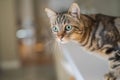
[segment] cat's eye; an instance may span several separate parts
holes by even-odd
[[[53,28],[52,26],[52,31],[57,32],[58,32],[58,29],[55,25]]]
[[[65,25],[65,30],[68,31],[69,31],[73,28],[72,27],[71,25],[67,25],[66,27]]]

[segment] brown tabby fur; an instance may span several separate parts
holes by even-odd
[[[95,52],[99,54],[107,59],[109,59],[108,60],[110,64],[110,71],[109,73],[105,75],[105,79],[103,80],[119,80],[120,74],[120,17],[116,17],[100,14],[91,14],[93,15],[80,14],[80,10],[78,5],[75,3],[74,2],[70,8],[69,8],[68,12],[63,13],[65,12],[56,13],[53,11],[47,8],[45,10],[47,14],[50,19],[51,24],[51,28],[57,28],[58,31],[54,31],[53,29],[53,33],[55,37],[58,41],[62,43],[72,41],[74,41],[78,43],[82,46],[86,48],[88,50],[92,52]],[[67,30],[65,29],[68,28]],[[69,24],[69,28],[68,26]]]

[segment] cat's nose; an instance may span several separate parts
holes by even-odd
[[[60,40],[62,41],[63,37],[64,37],[64,33],[58,33],[57,35]]]
[[[57,35],[60,40],[62,41],[63,35],[58,35],[60,34]]]
[[[58,36],[58,37],[62,42],[63,37],[64,36]]]

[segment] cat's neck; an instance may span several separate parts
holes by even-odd
[[[84,31],[82,35],[80,36],[82,37],[79,42],[82,43],[86,40],[84,39],[87,39],[87,37],[95,25],[96,22],[95,21],[94,16],[89,15],[81,14],[80,19],[80,23],[81,21],[84,27]]]
[[[95,16],[97,15],[91,15],[81,14],[80,19],[83,23],[85,27],[90,27],[95,24],[96,20],[95,22]]]

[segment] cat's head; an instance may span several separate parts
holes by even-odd
[[[49,16],[52,31],[55,37],[58,42],[65,43],[71,41],[79,41],[81,37],[80,35],[82,35],[83,31],[83,25],[80,19],[80,10],[79,6],[75,3],[74,2],[66,13],[62,13],[61,11],[61,13],[57,13],[50,9],[46,8],[45,10],[47,14],[48,18]]]

